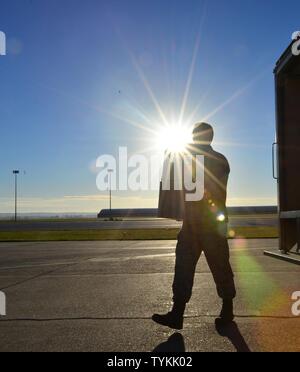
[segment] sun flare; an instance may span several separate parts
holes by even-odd
[[[187,127],[176,125],[172,125],[162,128],[157,134],[157,145],[158,149],[162,151],[166,151],[172,153],[181,153],[185,151],[187,147],[191,142],[192,138],[191,130]]]

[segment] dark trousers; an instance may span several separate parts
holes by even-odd
[[[234,281],[234,275],[230,263],[229,247],[227,237],[227,224],[221,223],[218,225],[207,229],[199,226],[188,226],[184,224],[184,226],[178,237],[178,242],[176,250],[176,257],[175,276],[173,286],[174,302],[188,303],[191,299],[195,273],[197,264],[202,253],[204,253],[216,284],[218,294],[221,299],[233,299],[236,295],[236,291]]]

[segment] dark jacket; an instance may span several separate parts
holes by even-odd
[[[221,154],[217,152],[210,146],[191,145],[190,148],[192,155],[205,155],[204,172],[205,172],[204,179],[204,197],[201,201],[195,202],[185,202],[184,222],[187,224],[203,225],[205,227],[216,225],[220,222],[228,222],[228,214],[226,205],[227,195],[227,186],[230,170],[229,164],[226,158]],[[217,218],[221,216],[221,221]],[[224,217],[224,221],[222,221],[222,216]]]

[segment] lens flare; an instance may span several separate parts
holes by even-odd
[[[192,137],[191,130],[187,127],[176,125],[166,127],[162,128],[160,132],[157,135],[157,147],[162,151],[166,151],[172,153],[181,153],[185,151],[188,145],[192,142]]]
[[[226,219],[225,215],[223,213],[219,213],[221,214],[218,214],[217,219],[218,222],[224,222]]]

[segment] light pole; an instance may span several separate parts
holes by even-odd
[[[112,177],[113,169],[108,169],[107,171],[109,175],[109,203],[110,215],[112,211]],[[111,216],[112,218],[112,215]]]
[[[14,170],[13,173],[15,177],[15,223],[17,220],[17,198],[18,194],[17,191],[18,193],[17,185],[18,187],[17,181],[17,177],[20,172],[19,170]]]

